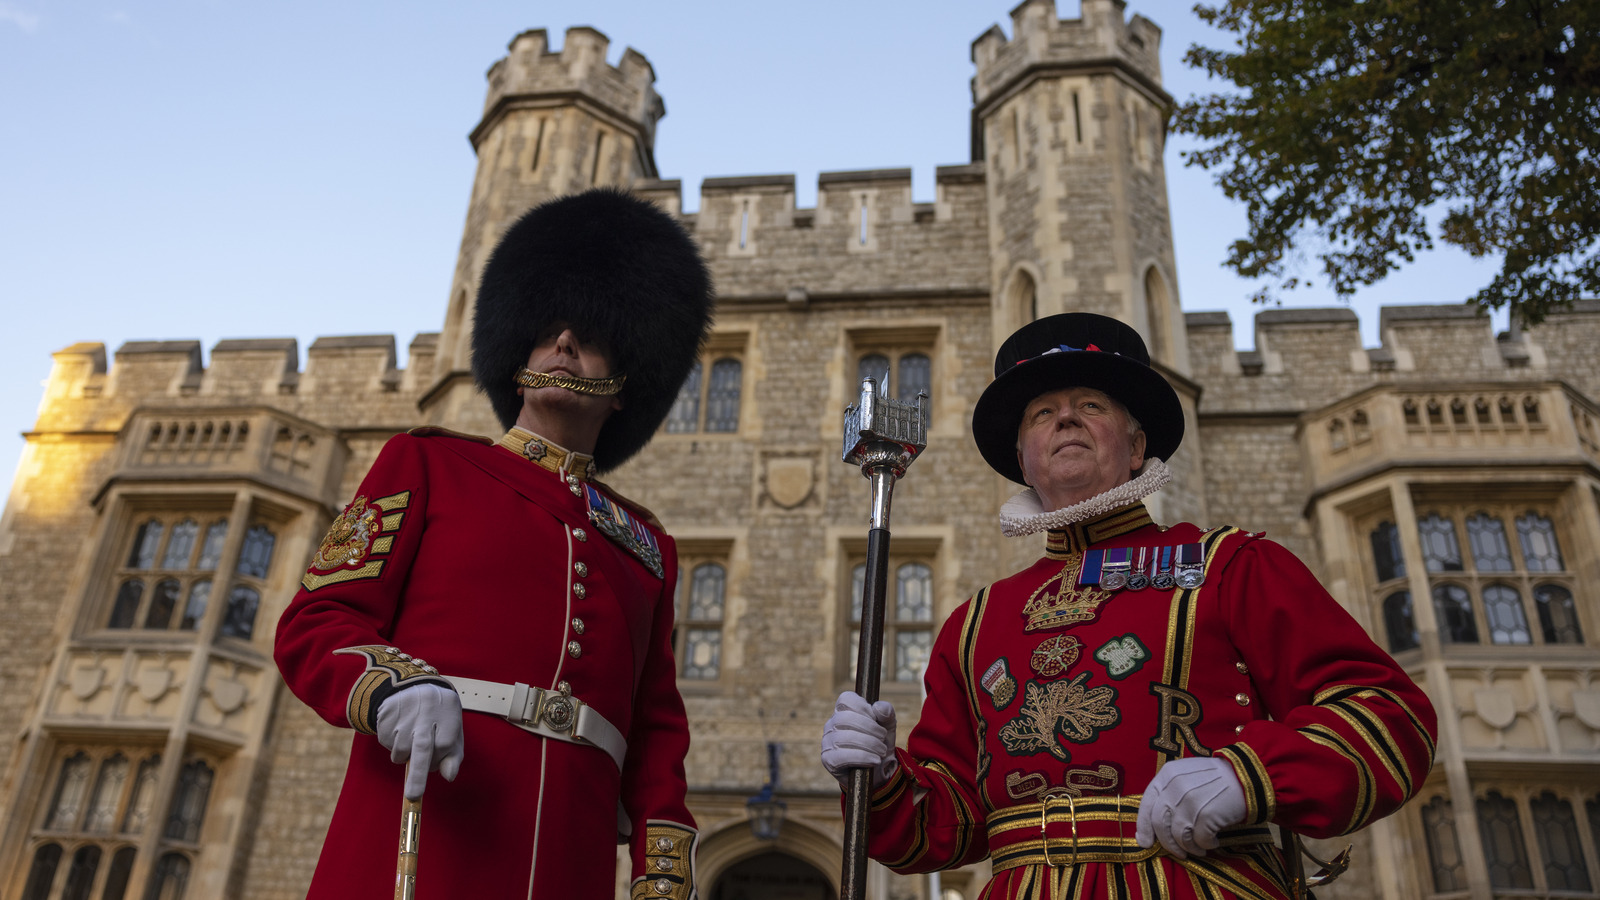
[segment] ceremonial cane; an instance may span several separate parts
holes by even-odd
[[[915,405],[882,397],[873,379],[863,379],[859,403],[845,410],[843,461],[859,466],[871,485],[871,511],[863,592],[855,690],[870,704],[878,699],[883,647],[883,632],[888,564],[890,503],[895,482],[926,445],[925,394],[919,394]],[[841,900],[864,900],[866,895],[867,819],[872,769],[865,767],[850,768],[847,790]]]
[[[414,900],[420,828],[420,816],[422,801],[420,797],[414,800],[403,796],[402,815],[394,896],[395,900]],[[409,776],[409,762],[406,770]]]

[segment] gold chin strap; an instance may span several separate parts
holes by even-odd
[[[626,378],[626,374],[618,374],[603,378],[586,378],[567,374],[536,372],[522,367],[513,379],[515,383],[529,388],[558,387],[578,393],[602,396],[608,396],[620,393]]]

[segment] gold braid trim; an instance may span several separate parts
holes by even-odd
[[[629,900],[696,900],[694,865],[698,834],[696,830],[680,824],[663,820],[649,820],[646,827],[644,873],[632,881]]]
[[[558,387],[578,393],[602,396],[608,396],[620,393],[626,378],[626,374],[618,374],[603,378],[586,378],[567,374],[535,372],[523,367],[512,379],[516,384],[531,388]]]

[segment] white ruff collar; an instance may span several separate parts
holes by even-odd
[[[1171,481],[1171,472],[1163,460],[1152,458],[1146,462],[1140,475],[1120,485],[1088,499],[1066,507],[1046,512],[1036,491],[1031,486],[1015,495],[1002,506],[999,516],[1002,533],[1008,537],[1022,536],[1059,528],[1094,518],[1116,509],[1129,505],[1151,495]]]

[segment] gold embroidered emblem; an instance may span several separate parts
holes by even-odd
[[[980,685],[990,696],[997,710],[1005,709],[1015,696],[1016,684],[1015,679],[1009,674],[1006,657],[1001,657],[992,664],[980,680]]]
[[[1062,761],[1070,761],[1070,755],[1056,738],[1062,737],[1071,742],[1080,744],[1092,742],[1100,731],[1113,727],[1120,721],[1120,712],[1113,704],[1118,696],[1116,690],[1107,684],[1088,689],[1083,686],[1091,674],[1084,672],[1070,681],[1058,681],[1047,685],[1034,682],[1027,683],[1024,692],[1024,702],[1017,717],[1006,724],[999,733],[1001,744],[1013,755],[1031,755],[1046,750]]]
[[[1022,610],[1026,623],[1023,631],[1028,632],[1068,626],[1093,620],[1098,614],[1099,607],[1115,595],[1094,585],[1078,585],[1077,581],[1083,555],[1077,552],[1056,575],[1051,577],[1032,594]],[[1054,593],[1051,586],[1058,586]]]
[[[1034,650],[1030,660],[1031,668],[1042,677],[1053,677],[1060,674],[1070,667],[1078,660],[1081,650],[1081,643],[1076,637],[1069,635],[1057,635],[1046,639]]]
[[[323,571],[328,571],[352,564],[358,564],[370,551],[375,534],[379,529],[379,517],[377,508],[369,506],[366,496],[357,496],[332,524],[311,563],[311,568]]]

